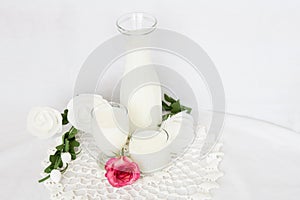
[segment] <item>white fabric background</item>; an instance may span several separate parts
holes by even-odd
[[[72,95],[73,85],[81,65],[92,50],[107,39],[116,34],[115,21],[121,14],[133,11],[142,11],[151,13],[159,19],[159,27],[170,29],[185,34],[203,47],[216,65],[224,83],[228,112],[249,116],[269,121],[300,131],[300,66],[300,43],[299,36],[300,2],[296,0],[257,0],[199,1],[160,0],[142,1],[136,0],[82,1],[53,0],[49,1],[27,0],[0,0],[0,88],[2,92],[0,100],[1,110],[0,118],[1,136],[0,148],[1,184],[5,186],[0,199],[11,199],[9,192],[18,191],[18,195],[15,199],[47,199],[41,186],[33,187],[32,181],[38,179],[39,163],[51,141],[37,141],[25,132],[26,114],[32,106],[49,105],[62,110]],[[245,190],[238,190],[238,196],[227,196],[233,199],[256,197],[257,190],[251,189],[238,175],[231,180],[229,175],[223,185],[227,189],[232,183],[242,185]],[[289,133],[279,135],[264,135],[263,131],[259,136],[269,138],[273,146],[285,156],[286,149],[272,142],[273,137],[285,138],[292,154],[299,154],[295,142],[298,135],[289,136]],[[243,142],[233,136],[234,143],[228,135],[226,140],[232,151],[251,151],[234,145]],[[279,195],[278,199],[292,199],[300,196],[299,190],[282,193],[293,195],[284,198]],[[224,161],[224,167],[233,170],[230,158]],[[225,194],[232,195],[231,190],[219,190],[219,198]],[[295,157],[287,158],[289,164],[298,162]],[[270,191],[277,192],[281,188],[273,187]],[[250,139],[250,144],[256,145],[255,138]],[[265,170],[261,167],[256,170]],[[251,180],[252,185],[257,184]],[[277,196],[271,196],[273,200]],[[290,185],[295,186],[296,182]]]

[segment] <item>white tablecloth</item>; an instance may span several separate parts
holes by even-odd
[[[222,200],[240,200],[238,199],[249,200],[298,200],[300,196],[300,134],[261,122],[233,117],[228,117],[224,130],[223,140],[225,156],[221,167],[225,172],[225,176],[220,179],[221,188],[215,191],[215,199]]]
[[[252,120],[228,116],[224,128],[224,132],[222,138],[224,144],[223,149],[225,153],[224,159],[221,165],[221,169],[225,172],[225,176],[220,179],[220,188],[213,191],[215,200],[270,200],[298,200],[300,196],[300,134],[261,122]],[[45,158],[47,149],[55,144],[54,140],[41,141],[28,136],[28,140],[0,152],[0,184],[1,188],[0,199],[32,200],[49,199],[49,194],[42,184],[38,184],[37,181],[40,177],[41,166],[40,162]]]

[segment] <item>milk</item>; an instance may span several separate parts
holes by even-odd
[[[157,72],[151,62],[150,56],[150,52],[146,50],[141,50],[127,54],[125,63],[124,72],[121,85],[120,92],[120,102],[127,107],[130,121],[130,131],[133,131],[137,129],[143,129],[147,128],[153,129],[157,128],[157,125],[161,123],[162,113],[161,92],[161,88]]]
[[[181,112],[166,120],[162,123],[159,130],[139,130],[134,133],[129,144],[129,150],[131,158],[138,164],[141,171],[147,173],[155,171],[164,167],[170,163],[172,156],[179,155],[184,151],[194,138],[193,117],[187,113]],[[93,135],[97,145],[106,156],[113,157],[121,150],[127,140],[128,126],[127,114],[123,109],[110,107],[105,105],[93,111]],[[107,160],[102,160],[104,164]]]
[[[92,124],[92,133],[95,139],[97,145],[105,155],[110,156],[114,156],[114,152],[119,152],[125,143],[128,135],[128,118],[126,110],[121,108],[113,107],[108,103],[104,103],[93,110],[92,117],[93,115]]]

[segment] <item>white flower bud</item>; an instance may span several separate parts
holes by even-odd
[[[56,183],[58,183],[61,179],[61,172],[58,170],[55,169],[51,171],[50,176],[51,180]]]
[[[65,163],[63,164],[71,162],[71,154],[67,152],[63,153],[61,155],[62,162]]]

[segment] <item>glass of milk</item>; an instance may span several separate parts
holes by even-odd
[[[95,140],[97,147],[107,156],[113,156],[121,149],[125,142],[128,135],[129,129],[129,122],[126,107],[118,103],[112,102],[108,102],[95,106],[91,112],[92,118],[92,134]]]

